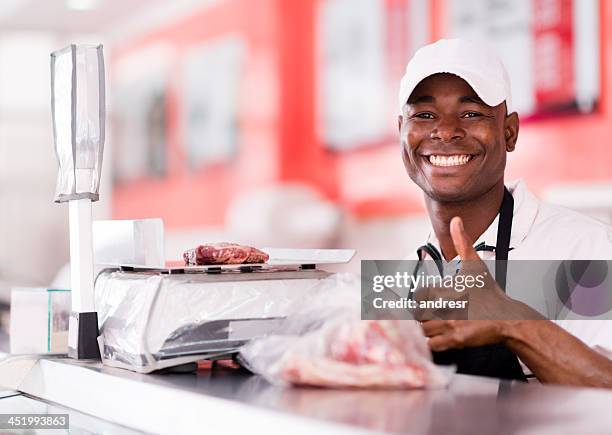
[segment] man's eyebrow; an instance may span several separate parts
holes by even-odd
[[[409,99],[407,103],[409,104],[430,103],[434,103],[436,99],[432,96],[428,95],[423,95],[413,98]],[[487,105],[477,96],[463,96],[459,98],[459,103],[473,103],[481,105]]]
[[[424,95],[415,98],[411,98],[408,100],[408,104],[431,103],[433,103],[435,100],[434,96]]]
[[[486,102],[485,104],[479,97],[475,96],[461,96],[459,100],[460,103],[473,103],[486,106]]]

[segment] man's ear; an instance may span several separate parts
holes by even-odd
[[[401,130],[403,123],[403,117],[402,115],[398,115],[398,131],[402,132],[401,131]]]
[[[519,129],[519,118],[517,113],[513,112],[505,117],[504,126],[504,134],[506,147],[506,151],[510,152],[514,151],[518,137]]]

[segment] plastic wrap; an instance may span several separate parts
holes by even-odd
[[[51,73],[52,113],[55,149],[59,165],[55,201],[60,202],[76,199],[88,198],[94,201],[98,200],[98,194],[105,136],[105,103],[104,66],[102,46],[79,45],[74,44],[51,54]]]
[[[412,388],[446,386],[451,372],[446,368],[435,366],[418,322],[411,320],[396,320],[372,321],[360,320],[360,283],[359,278],[348,274],[337,274],[320,281],[315,290],[292,311],[273,334],[250,342],[240,350],[240,361],[252,371],[262,375],[271,382],[283,385],[305,385],[321,387]]]
[[[300,272],[200,274],[169,275],[105,271],[98,276],[95,286],[95,302],[99,317],[101,354],[104,364],[125,368],[144,373],[233,352],[250,339],[268,333],[279,324],[292,306],[307,296],[328,273],[314,270]]]

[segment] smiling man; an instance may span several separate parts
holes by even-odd
[[[411,179],[423,190],[426,207],[432,224],[432,231],[417,252],[419,260],[432,259],[445,266],[458,261],[456,249],[451,236],[450,223],[454,217],[461,217],[467,238],[484,259],[509,260],[537,260],[612,259],[612,228],[575,212],[541,202],[529,192],[522,181],[505,185],[504,178],[507,153],[514,151],[519,132],[519,117],[512,109],[510,82],[502,61],[487,46],[464,40],[452,39],[439,41],[420,49],[409,63],[401,83],[399,96],[400,110],[399,123],[404,164]],[[468,322],[452,323],[453,328],[466,328],[465,341],[455,341],[444,348],[474,348],[450,350],[433,355],[437,362],[457,364],[459,372],[517,379],[523,378],[523,372],[515,355],[503,345],[503,337],[498,337],[485,347],[477,337],[478,323]],[[576,320],[558,323],[588,345],[612,352],[612,328],[607,321]],[[497,262],[495,269],[495,278],[501,288],[505,290],[507,274],[505,263]],[[425,333],[432,338],[449,330],[438,323],[436,328],[424,327]]]

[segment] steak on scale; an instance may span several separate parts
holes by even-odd
[[[216,243],[200,245],[194,249],[190,249],[184,252],[183,257],[186,265],[192,266],[197,265],[228,264],[264,263],[269,259],[269,255],[266,253],[253,247],[223,242],[221,243]]]

